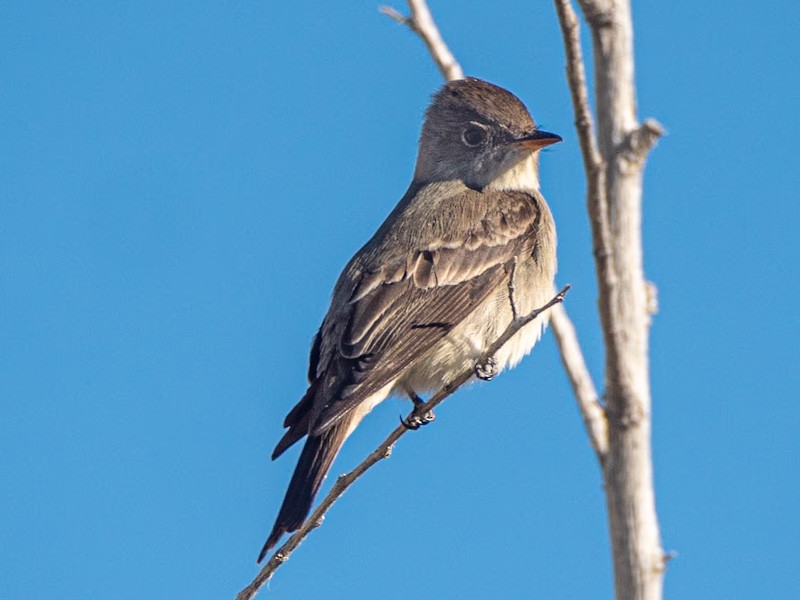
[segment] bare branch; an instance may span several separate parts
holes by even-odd
[[[588,202],[593,234],[599,294],[598,303],[605,343],[605,401],[609,445],[602,463],[614,562],[616,600],[661,600],[665,563],[655,506],[651,451],[651,403],[649,373],[649,328],[652,303],[644,277],[641,233],[642,175],[646,156],[664,129],[654,121],[638,124],[634,80],[633,28],[629,0],[578,0],[592,31],[597,123],[596,144],[582,146],[587,174]],[[569,77],[580,137],[586,121],[578,117],[586,108],[585,78],[574,63],[581,60],[577,21],[570,0],[554,0],[563,30]]]
[[[382,6],[380,11],[399,23],[406,25],[421,37],[427,47],[432,58],[446,81],[464,78],[463,70],[445,43],[433,18],[425,0],[407,0],[411,16],[406,17],[392,7]]]
[[[581,47],[579,22],[570,0],[556,0],[555,4],[562,31],[567,58],[566,71],[571,94],[575,121],[587,176],[602,164],[597,147],[594,131],[593,119],[589,104],[585,70]]]
[[[379,11],[398,23],[402,25],[406,25],[413,29],[415,28],[411,23],[411,19],[407,17],[394,8],[390,6],[384,6],[379,7]]]
[[[578,341],[575,327],[569,318],[563,305],[554,307],[550,314],[550,321],[559,349],[562,362],[573,389],[590,441],[596,453],[599,463],[603,465],[608,449],[608,441],[607,418],[591,376],[589,372]]]
[[[515,255],[513,262],[509,278],[508,285],[509,296],[512,313],[512,317],[515,321],[519,316],[516,301],[516,274],[518,263],[517,257]]]
[[[587,184],[587,206],[593,238],[593,251],[597,276],[608,288],[614,285],[616,277],[610,261],[611,255],[607,197],[605,184],[606,170],[603,159],[600,154],[594,131],[593,119],[589,103],[584,62],[582,55],[579,22],[570,0],[555,0],[555,4],[561,26],[567,60],[566,71],[572,99],[575,121],[582,153]],[[601,319],[605,311],[601,311]]]
[[[237,595],[236,600],[250,600],[305,539],[311,531],[321,525],[327,512],[349,487],[369,469],[381,460],[390,456],[394,445],[410,429],[401,424],[371,453],[354,469],[348,473],[339,477],[330,491],[304,523],[270,558],[252,582]],[[566,286],[545,305],[524,316],[513,319],[501,335],[487,350],[478,362],[482,364],[489,362],[502,346],[522,328],[537,318],[544,312],[562,302],[570,287]],[[424,414],[431,411],[460,387],[475,376],[475,370],[471,368],[466,370],[430,398],[423,406],[416,408],[411,414],[417,412]]]

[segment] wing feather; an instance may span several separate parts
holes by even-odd
[[[391,382],[464,319],[500,285],[504,285],[514,258],[534,250],[541,214],[538,199],[532,194],[522,192],[482,193],[465,188],[445,199],[447,205],[431,207],[427,219],[411,214],[418,205],[427,206],[424,201],[407,206],[407,214],[396,215],[391,227],[383,226],[376,235],[353,259],[340,280],[322,330],[322,352],[331,352],[323,401],[316,404],[311,429],[315,436],[328,429],[362,401]],[[408,228],[408,222],[424,223],[415,231]]]

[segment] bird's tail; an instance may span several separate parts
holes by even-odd
[[[260,563],[271,548],[275,546],[284,533],[292,532],[299,528],[309,513],[312,503],[334,460],[349,433],[351,423],[351,419],[346,418],[318,435],[309,435],[305,443],[275,523],[271,532],[259,555],[257,562]]]

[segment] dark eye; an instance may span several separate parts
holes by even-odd
[[[479,146],[486,140],[487,132],[482,128],[476,125],[472,125],[466,128],[462,134],[462,139],[465,144],[472,147]]]

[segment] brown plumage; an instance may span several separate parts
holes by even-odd
[[[487,346],[497,338],[513,317],[508,282],[513,273],[516,309],[524,314],[545,303],[552,289],[555,270],[555,229],[549,209],[538,189],[538,149],[561,138],[538,130],[523,104],[506,90],[474,78],[447,83],[435,96],[423,127],[415,176],[407,193],[369,242],[351,259],[337,282],[328,312],[313,343],[309,368],[309,389],[283,423],[288,430],[273,452],[273,460],[302,437],[308,436],[272,531],[259,557],[259,563],[284,533],[296,530],[306,517],[321,484],[345,439],[373,407],[396,391],[411,389],[420,392],[439,388],[476,361]],[[499,369],[516,364],[540,336],[544,321],[535,321],[521,330],[494,356]]]

